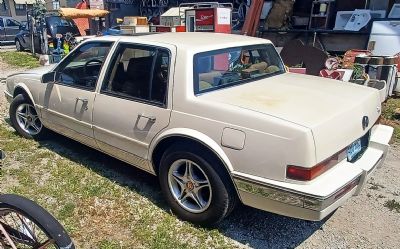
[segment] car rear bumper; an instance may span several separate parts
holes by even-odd
[[[339,207],[350,197],[359,193],[375,169],[382,165],[386,156],[389,146],[388,144],[393,132],[393,128],[382,125],[376,125],[371,130],[370,144],[360,159],[353,163],[348,162],[344,160],[327,172],[314,180],[307,183],[285,182],[276,181],[241,173],[235,172],[233,176],[241,201],[246,205],[267,211],[287,216],[308,220],[318,221],[323,219]]]

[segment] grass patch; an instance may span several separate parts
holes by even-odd
[[[55,216],[70,234],[78,248],[194,248],[198,249],[207,248],[231,248],[236,247],[219,231],[200,228],[179,220],[157,204],[159,198],[159,189],[148,186],[139,178],[132,177],[133,184],[119,184],[108,177],[119,173],[101,166],[105,163],[94,156],[88,158],[87,154],[96,152],[83,146],[77,152],[68,142],[57,144],[57,137],[41,144],[35,141],[25,139],[19,136],[5,124],[0,124],[0,146],[8,154],[3,163],[0,188],[0,192],[20,194],[37,202]],[[106,163],[117,163],[117,160]],[[148,193],[143,195],[143,189]],[[60,155],[61,150],[66,153]],[[58,150],[53,149],[57,146]]]
[[[394,132],[392,140],[395,143],[400,143],[400,119],[398,111],[400,110],[400,97],[392,97],[394,98],[389,98],[386,103],[383,104],[382,115],[383,119],[382,119],[381,123],[391,126],[394,128]]]
[[[393,199],[391,200],[389,200],[384,203],[384,206],[388,208],[388,209],[392,211],[394,210],[399,213],[400,213],[400,203],[396,201]]]
[[[6,52],[0,52],[0,60],[1,60],[8,64],[12,66],[26,68],[34,68],[40,66],[39,63],[38,59],[29,53],[25,52],[8,51]]]

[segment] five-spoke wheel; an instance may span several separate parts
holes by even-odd
[[[39,116],[34,106],[28,98],[24,94],[20,94],[15,97],[11,103],[9,112],[11,123],[18,133],[27,138],[38,138],[42,136],[45,132],[45,128],[39,118]]]
[[[201,147],[191,144],[177,143],[170,146],[164,153],[161,159],[159,173],[160,185],[165,197],[173,212],[181,219],[197,224],[208,226],[218,223],[232,211],[237,199],[235,190],[223,165],[214,154]]]
[[[172,194],[175,199],[181,206],[181,207],[190,212],[196,213],[200,213],[206,210],[209,206],[211,202],[212,196],[212,191],[210,183],[208,178],[204,171],[195,163],[189,160],[183,159],[175,161],[169,169],[168,178],[169,187]]]

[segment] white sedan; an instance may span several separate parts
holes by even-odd
[[[84,41],[57,65],[33,70],[11,76],[7,80],[6,96],[10,102],[10,116],[13,127],[25,138],[43,138],[49,128],[158,176],[163,193],[173,212],[182,219],[204,225],[216,224],[229,214],[238,202],[274,213],[309,220],[320,220],[330,214],[352,196],[358,194],[374,170],[383,163],[393,131],[391,127],[377,124],[381,109],[379,93],[376,89],[309,76],[288,73],[273,45],[267,40],[235,35],[200,33],[166,33],[131,37],[121,36],[100,37]]]

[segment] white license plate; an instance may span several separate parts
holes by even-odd
[[[361,139],[358,139],[348,147],[347,151],[347,155],[348,161],[352,161],[358,154],[362,149],[361,143]]]

